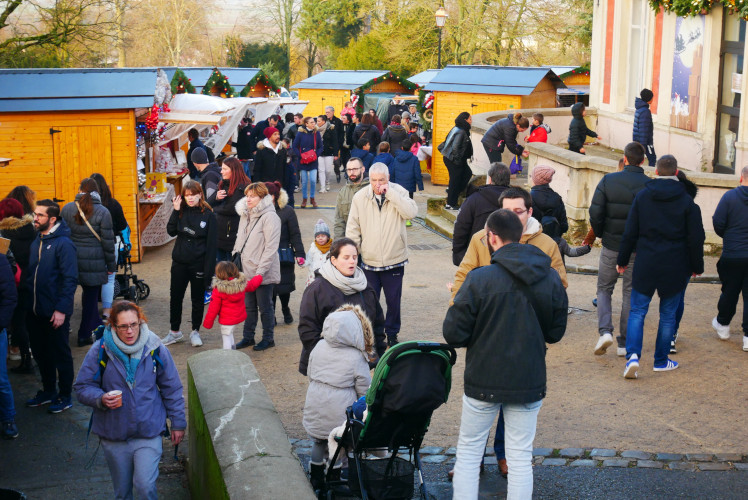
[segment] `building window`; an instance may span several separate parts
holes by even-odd
[[[625,71],[627,75],[627,96],[626,107],[633,108],[635,99],[644,87],[645,72],[647,59],[647,28],[650,10],[648,5],[647,0],[633,0],[631,3],[631,19],[629,39],[628,65]]]

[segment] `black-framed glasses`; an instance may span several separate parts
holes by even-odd
[[[138,329],[139,325],[139,323],[130,323],[132,324],[115,325],[115,327],[118,331],[123,333],[127,332],[131,330],[134,331]]]
[[[49,215],[42,213],[40,213],[34,212],[33,216],[35,219],[38,218],[49,218]]]

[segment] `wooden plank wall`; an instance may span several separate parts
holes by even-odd
[[[135,119],[133,110],[104,110],[98,111],[43,112],[27,113],[0,113],[0,156],[14,159],[8,167],[0,168],[0,197],[17,185],[24,184],[36,191],[38,199],[57,198],[69,203],[71,189],[76,190],[82,176],[87,176],[101,168],[108,171],[104,157],[111,155],[111,177],[107,179],[114,196],[121,204],[132,233],[133,259],[138,262],[140,254],[137,194]],[[62,152],[56,150],[50,129],[60,130],[69,126],[76,129],[64,131],[74,134],[79,148],[91,150],[72,153],[72,158],[79,158],[81,163],[63,170]],[[108,127],[108,134],[99,128]],[[107,177],[108,172],[98,171]],[[111,140],[106,141],[107,134]]]
[[[522,96],[521,109],[547,108],[556,108],[556,89],[553,83],[549,78],[545,77],[539,83],[530,95]]]
[[[333,106],[336,111],[336,115],[338,116],[343,107],[344,102],[348,101],[350,97],[350,91],[338,89],[299,89],[299,100],[308,100],[309,102],[303,112],[305,116],[310,116],[315,117],[324,114],[324,110],[325,106]]]
[[[433,142],[432,177],[432,183],[438,185],[447,185],[449,181],[449,175],[441,155],[436,147],[443,142],[454,125],[454,120],[461,112],[466,111],[472,115],[485,112],[504,110],[519,109],[521,101],[520,96],[434,91],[434,97]]]

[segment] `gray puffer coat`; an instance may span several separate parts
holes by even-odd
[[[371,382],[367,351],[371,349],[373,337],[371,324],[362,309],[358,306],[346,304],[326,317],[322,333],[322,338],[312,351],[309,360],[308,374],[310,382],[307,392],[303,415],[303,425],[308,434],[314,439],[327,439],[331,431],[345,421],[345,409],[365,394]]]
[[[71,238],[77,250],[77,255],[79,283],[84,286],[99,286],[108,282],[108,272],[116,272],[116,263],[114,255],[114,238],[112,218],[110,213],[101,203],[99,193],[93,192],[91,196],[93,200],[93,213],[88,218],[88,222],[101,240],[100,242],[85,222],[78,224],[76,217],[78,211],[75,202],[68,203],[61,209],[61,216],[71,230]],[[79,201],[85,195],[77,194],[75,200]]]

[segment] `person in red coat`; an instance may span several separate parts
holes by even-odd
[[[547,143],[548,139],[548,135],[551,131],[550,127],[543,123],[545,117],[540,113],[535,113],[532,118],[532,124],[530,130],[530,135],[525,138],[526,142],[542,142]]]
[[[244,274],[239,271],[236,265],[229,261],[221,261],[216,265],[215,274],[212,281],[212,292],[211,301],[203,325],[207,329],[211,329],[217,317],[221,328],[224,349],[235,349],[235,340],[233,334],[234,327],[244,322],[247,317],[245,305],[245,292],[256,290],[259,285],[254,283],[254,279],[248,281]]]

